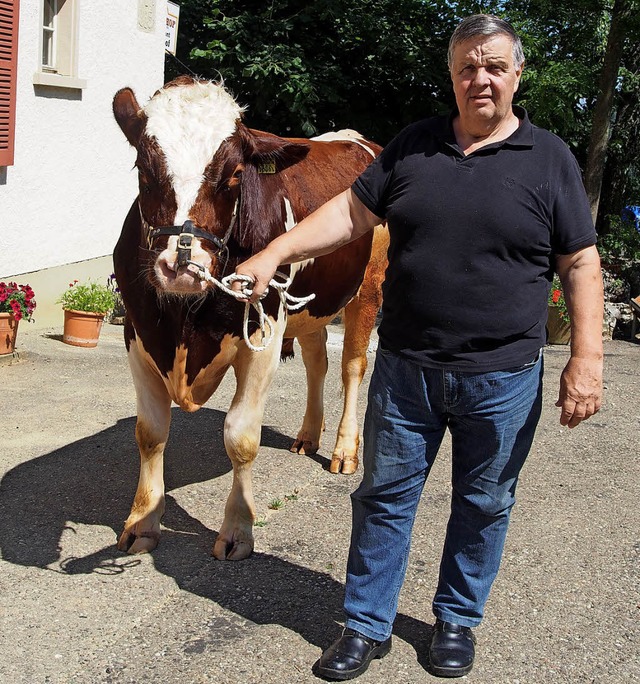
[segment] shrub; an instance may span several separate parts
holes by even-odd
[[[106,314],[113,309],[116,303],[115,293],[109,286],[90,281],[84,283],[80,283],[75,279],[56,302],[62,304],[63,309]]]

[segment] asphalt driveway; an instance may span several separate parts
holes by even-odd
[[[222,445],[222,422],[234,388],[228,377],[206,407],[192,416],[175,409],[166,459],[167,507],[161,544],[152,555],[130,557],[117,551],[115,542],[131,503],[137,480],[137,452],[134,440],[135,404],[120,327],[106,325],[97,349],[81,349],[61,344],[61,329],[35,330],[21,324],[18,342],[21,361],[1,364],[0,479],[0,681],[10,683],[161,683],[280,684],[317,682],[310,665],[339,634],[344,575],[350,528],[349,496],[360,476],[332,476],[327,469],[341,407],[339,380],[340,331],[331,335],[330,370],[326,393],[326,434],[318,456],[296,456],[286,450],[298,430],[304,407],[304,371],[300,357],[281,365],[270,395],[253,482],[260,525],[255,528],[256,552],[241,563],[219,562],[209,556],[231,481],[231,469]],[[560,426],[554,404],[560,372],[569,355],[566,347],[546,348],[545,408],[535,444],[523,475],[502,568],[478,634],[478,662],[466,681],[482,684],[621,684],[640,681],[640,533],[638,452],[640,444],[640,345],[626,341],[606,341],[605,405],[598,415],[572,432]],[[448,509],[449,449],[445,442],[421,503],[391,653],[358,680],[363,683],[408,684],[439,681],[425,671],[426,646],[433,618],[429,611]]]

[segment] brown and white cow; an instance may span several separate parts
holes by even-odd
[[[345,329],[342,365],[344,410],[331,463],[331,473],[356,471],[359,436],[356,412],[357,391],[365,372],[367,347],[381,299],[389,233],[382,227],[327,256],[280,269],[294,277],[289,293],[299,296],[315,293],[315,299],[302,311],[287,315],[273,289],[262,302],[274,332],[273,343],[263,352],[250,351],[242,336],[244,306],[200,276],[204,273],[219,279],[334,195],[347,188],[381,148],[348,132],[342,141],[333,133],[325,140],[286,139],[247,128],[242,122],[242,109],[222,85],[181,76],[156,93],[143,108],[128,87],[116,93],[113,104],[116,121],[137,153],[139,195],[128,213],[114,253],[115,272],[126,308],[125,340],[137,396],[136,438],[141,458],[138,490],[117,546],[131,553],[150,551],[157,545],[164,506],[163,452],[169,433],[171,401],[187,411],[196,411],[210,398],[231,366],[238,384],[224,425],[224,443],[234,469],[233,483],[213,553],[218,559],[241,559],[252,553],[255,512],[251,484],[251,465],[258,451],[265,400],[281,354],[291,353],[294,338],[298,338],[307,375],[307,403],[303,423],[291,450],[304,455],[317,451],[323,426],[323,386],[327,370],[326,325],[342,310]],[[249,328],[251,341],[261,342],[255,322]]]

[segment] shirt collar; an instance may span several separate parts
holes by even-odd
[[[520,126],[509,137],[504,140],[493,143],[479,149],[488,149],[500,147],[523,148],[532,148],[534,144],[533,126],[530,121],[527,113],[525,109],[518,105],[512,105],[512,111],[520,120]],[[453,126],[453,120],[458,114],[458,110],[455,106],[448,117],[443,117],[443,126],[439,132],[439,136],[443,142],[458,149]]]

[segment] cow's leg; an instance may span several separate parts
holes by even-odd
[[[242,341],[233,363],[237,385],[235,394],[225,420],[224,431],[224,443],[233,467],[233,483],[225,508],[224,520],[213,548],[213,555],[220,560],[240,560],[249,556],[253,549],[253,525],[255,517],[255,507],[252,490],[251,469],[259,447],[262,421],[268,390],[278,365],[284,323],[275,324],[274,339],[266,350],[258,352],[251,351]]]
[[[129,353],[129,360],[137,396],[137,420],[135,433],[140,455],[140,468],[138,486],[130,513],[118,542],[118,548],[132,554],[152,551],[157,545],[160,535],[160,523],[164,510],[163,454],[169,431],[171,400],[164,383],[158,373],[154,371],[143,357],[136,342],[132,341]]]
[[[315,454],[319,447],[321,434],[324,429],[324,385],[328,367],[328,363],[326,346],[327,334],[326,328],[324,327],[319,330],[298,337],[306,373],[307,385],[307,399],[305,413],[302,426],[290,450],[302,454]]]
[[[330,467],[332,473],[350,474],[356,472],[358,465],[359,427],[357,411],[358,391],[367,367],[367,351],[371,335],[382,300],[381,284],[384,277],[386,240],[385,234],[377,230],[374,239],[374,250],[375,254],[368,266],[361,286],[356,296],[346,306],[344,312],[344,337],[342,359],[342,379],[344,390],[344,406]]]

